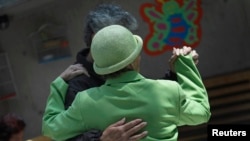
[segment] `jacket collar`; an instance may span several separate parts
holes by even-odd
[[[144,79],[146,78],[139,73],[135,71],[128,71],[123,73],[119,76],[114,78],[110,78],[106,80],[105,85],[109,85],[119,83],[126,83],[131,82],[138,81],[142,79]]]

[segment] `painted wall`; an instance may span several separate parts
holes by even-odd
[[[9,29],[0,31],[0,38],[1,48],[8,53],[17,89],[18,96],[12,99],[0,102],[0,111],[1,115],[8,112],[15,112],[23,116],[27,123],[25,138],[30,138],[40,135],[41,131],[41,121],[47,97],[49,94],[49,83],[53,80],[68,66],[74,62],[74,56],[84,45],[82,38],[82,34],[84,18],[87,12],[91,9],[98,3],[104,0],[76,0],[72,1],[62,0],[56,0],[55,2],[27,11],[20,12],[20,14],[13,16]],[[250,42],[250,30],[249,26],[250,14],[250,1],[246,0],[237,1],[233,0],[202,0],[203,16],[201,21],[202,31],[202,39],[199,45],[196,49],[200,56],[198,67],[203,78],[211,77],[217,75],[246,69],[250,67],[250,50],[249,46]],[[51,21],[57,21],[66,25],[66,29],[72,56],[67,58],[45,64],[40,64],[37,62],[36,53],[31,41],[30,34],[45,22]],[[172,52],[167,52],[159,56],[153,57],[143,53],[141,68],[143,74],[152,78],[160,78],[168,68],[167,62]],[[121,0],[116,0],[115,3],[119,4],[137,17],[140,25],[136,33],[144,37],[148,34],[148,26],[141,18],[139,12],[140,5],[145,2],[155,3],[151,0],[142,0],[138,1],[130,0],[125,1]]]

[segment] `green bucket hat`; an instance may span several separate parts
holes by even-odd
[[[109,74],[120,70],[124,68],[133,62],[139,55],[142,49],[143,40],[137,35],[133,35],[129,30],[122,26],[118,25],[112,25],[110,26],[105,27],[97,32],[93,38],[91,46],[91,52],[94,62],[93,67],[96,73],[102,75]]]

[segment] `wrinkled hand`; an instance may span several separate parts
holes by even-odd
[[[136,133],[140,130],[146,126],[146,122],[144,122],[140,119],[136,119],[131,121],[127,123],[125,123],[125,118],[123,118],[123,119],[111,125],[105,129],[100,139],[102,141],[137,141],[143,138],[147,135],[148,132],[146,131],[140,133]]]
[[[75,77],[76,76],[81,75],[79,74],[84,74],[88,76],[89,76],[89,75],[86,69],[84,67],[83,68],[81,64],[73,64],[75,65],[70,65],[65,71],[61,73],[60,77],[66,81],[67,81]]]
[[[170,57],[169,62],[170,70],[173,72],[175,72],[174,65],[174,63],[179,55],[186,55],[191,54],[192,57],[195,64],[197,65],[199,61],[198,58],[199,56],[197,52],[195,51],[197,50],[192,50],[192,48],[191,47],[183,46],[185,47],[178,49],[180,48],[173,48],[173,55]]]

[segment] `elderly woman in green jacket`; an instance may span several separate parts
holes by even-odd
[[[103,130],[112,123],[124,117],[129,121],[137,118],[147,122],[147,126],[143,129],[149,133],[142,141],[176,141],[178,137],[177,127],[184,125],[196,125],[205,123],[209,120],[211,113],[207,93],[199,73],[192,59],[191,55],[185,55],[178,49],[174,49],[174,53],[176,57],[174,65],[177,76],[178,82],[167,80],[154,80],[146,78],[139,73],[140,59],[140,55],[142,48],[142,39],[138,36],[133,34],[124,27],[117,25],[112,25],[99,30],[93,38],[91,46],[91,53],[94,60],[94,69],[97,74],[102,75],[106,78],[106,82],[101,86],[80,92],[76,97],[70,108],[65,111],[63,103],[68,86],[64,80],[64,76],[59,77],[54,80],[51,85],[51,94],[49,95],[43,119],[43,131],[44,135],[48,136],[55,140],[64,140],[79,134],[93,128]]]

